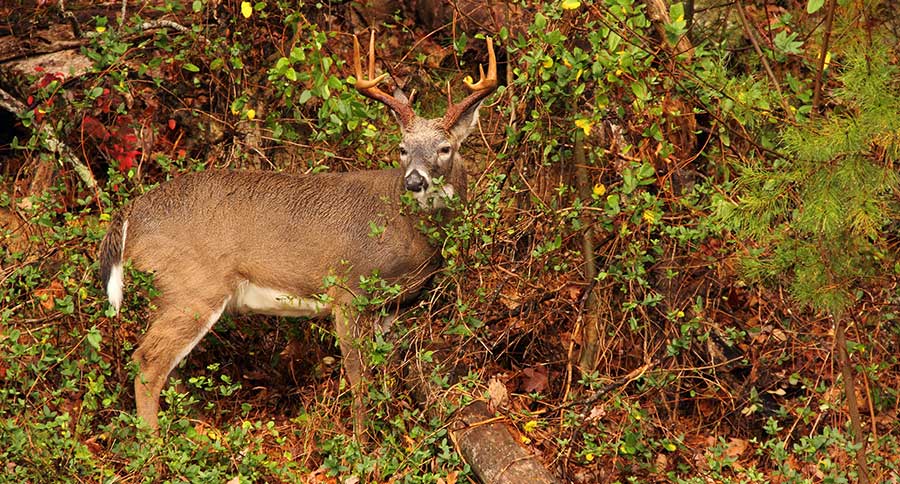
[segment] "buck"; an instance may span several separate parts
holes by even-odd
[[[478,83],[465,82],[471,94],[449,107],[441,119],[424,119],[415,114],[406,96],[398,89],[390,96],[377,87],[388,74],[375,77],[374,30],[369,41],[367,78],[363,77],[358,39],[354,38],[355,87],[361,94],[389,106],[403,131],[399,149],[400,169],[297,175],[256,171],[204,171],[176,177],[135,199],[114,216],[100,247],[101,275],[110,303],[118,315],[123,301],[123,262],[130,259],[135,269],[153,273],[157,293],[148,328],[132,356],[139,370],[134,383],[137,414],[151,429],[158,430],[159,395],[174,367],[187,356],[226,311],[297,317],[333,317],[344,368],[353,397],[354,430],[359,434],[364,422],[362,391],[366,374],[361,344],[368,332],[352,299],[361,292],[360,277],[376,274],[393,284],[402,284],[405,298],[416,293],[440,264],[440,256],[417,226],[422,213],[443,209],[448,196],[465,197],[466,175],[458,150],[463,141],[476,125],[481,104],[497,87],[496,61],[490,37],[487,41],[489,59],[487,76],[481,66]],[[418,214],[403,207],[401,198],[407,191],[421,207]],[[324,288],[323,279],[336,275],[343,283]],[[373,233],[370,223],[383,229]]]

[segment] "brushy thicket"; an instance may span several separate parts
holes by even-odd
[[[522,4],[507,28],[467,35],[447,27],[433,36],[400,14],[378,26],[380,64],[422,97],[417,107],[423,117],[443,114],[446,83],[456,86],[484,60],[483,34],[493,35],[500,49],[502,86],[483,108],[480,129],[464,149],[470,175],[469,200],[444,232],[433,233],[447,263],[421,301],[398,316],[392,335],[375,339],[369,351],[376,375],[369,398],[371,444],[360,449],[349,428],[349,398],[342,381],[330,322],[227,316],[182,365],[178,384],[167,389],[159,437],[135,429],[129,360],[154,294],[151,276],[131,271],[123,314],[113,316],[98,280],[96,250],[112,211],[166,179],[188,171],[224,167],[313,172],[384,167],[396,161],[397,127],[385,109],[364,99],[346,82],[352,31],[362,31],[352,4],[197,2],[161,2],[159,12],[189,28],[142,31],[142,16],[131,12],[120,26],[111,11],[82,25],[97,35],[81,50],[94,64],[92,72],[63,84],[55,73],[35,72],[29,110],[19,115],[18,137],[4,154],[0,282],[0,482],[354,482],[464,482],[472,477],[443,424],[455,409],[475,399],[490,399],[502,419],[547,466],[573,482],[858,482],[860,448],[870,482],[900,482],[898,274],[897,250],[900,125],[896,7],[888,2],[817,2],[696,4],[692,18],[681,3],[669,6],[669,23],[653,24],[643,2],[632,0]],[[30,169],[57,158],[42,126],[54,130],[88,164],[100,186],[90,187],[65,165],[45,192],[28,193]],[[438,353],[446,360],[433,377],[447,387],[445,398],[421,409],[399,380],[410,361],[431,361]],[[820,106],[812,106],[826,9],[836,7]],[[370,280],[372,306],[393,289]],[[493,379],[510,393],[506,402],[487,387]],[[678,41],[690,28],[693,49],[684,51]]]

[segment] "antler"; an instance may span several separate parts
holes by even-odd
[[[487,76],[486,76],[482,65],[479,64],[480,80],[474,84],[468,81],[464,81],[467,87],[472,93],[460,102],[449,107],[441,122],[442,127],[449,130],[458,120],[462,114],[492,93],[498,87],[496,60],[491,37],[487,37],[487,42],[489,62]]]
[[[387,72],[375,78],[375,55],[374,51],[375,43],[375,33],[373,29],[370,37],[368,57],[368,77],[364,79],[362,71],[360,55],[360,45],[356,36],[354,34],[354,64],[356,81],[355,86],[358,91],[365,96],[380,102],[391,108],[399,117],[401,125],[406,126],[416,116],[410,105],[380,90],[377,85],[387,77]]]

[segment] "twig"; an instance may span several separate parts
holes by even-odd
[[[844,384],[845,395],[850,415],[852,429],[855,443],[860,446],[856,454],[858,470],[858,479],[861,484],[868,484],[869,482],[866,458],[866,441],[863,435],[859,410],[856,394],[854,377],[847,352],[844,324],[839,318],[834,318],[835,330],[835,344],[837,348],[840,367]]]
[[[60,161],[70,164],[81,179],[88,188],[94,188],[97,184],[89,167],[80,161],[68,146],[61,141],[50,127],[45,124],[41,124],[38,128],[39,132],[45,136],[45,145],[49,151],[58,155]],[[0,107],[12,113],[18,114],[27,110],[26,106],[4,90],[0,88]]]
[[[761,62],[775,89],[779,97],[780,102],[786,114],[790,116],[791,112],[790,108],[784,96],[777,78],[771,68],[759,44],[746,16],[743,5],[742,0],[736,0],[737,11],[742,25],[753,46],[759,57]]]
[[[58,0],[58,7],[60,11],[61,16],[69,22],[72,27],[75,38],[82,38],[83,34],[78,21],[74,14],[70,11],[66,9],[65,5],[64,0]]]
[[[141,23],[140,28],[143,30],[148,30],[158,28],[168,27],[181,32],[190,32],[191,29],[171,20],[160,19]],[[204,36],[198,36],[199,39],[205,40]]]
[[[821,95],[823,75],[825,66],[825,61],[828,51],[832,29],[833,17],[836,6],[835,0],[830,0],[827,11],[824,36],[822,49],[819,57],[814,87],[814,92],[812,104],[811,117],[817,116],[819,106],[821,101]]]

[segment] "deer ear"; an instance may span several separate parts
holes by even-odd
[[[479,114],[479,110],[484,101],[482,101],[477,103],[462,113],[453,125],[449,127],[449,131],[452,137],[460,144],[472,131],[477,126]]]
[[[410,100],[404,92],[398,87],[393,91],[393,97],[402,103],[408,105],[410,104]],[[396,112],[392,111],[395,119],[403,128],[404,126],[401,118]]]
[[[410,101],[406,94],[398,87],[393,91],[393,96],[398,100],[405,104],[409,104]]]

